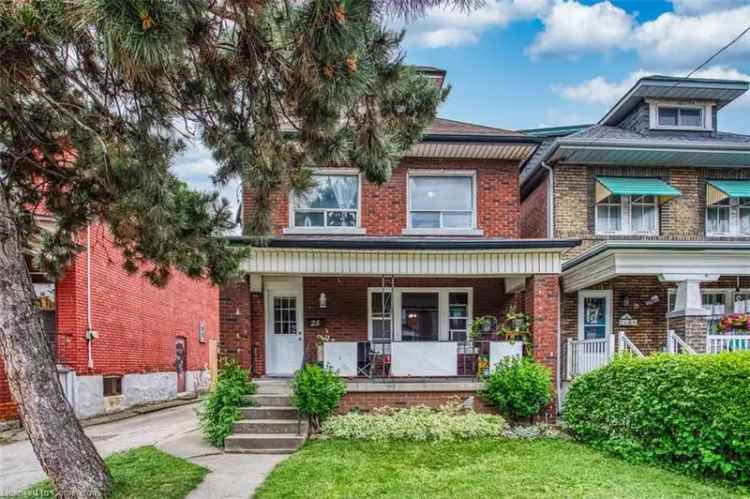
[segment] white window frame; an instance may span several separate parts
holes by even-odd
[[[357,213],[357,224],[353,227],[300,227],[295,225],[296,197],[294,191],[290,190],[288,197],[288,227],[282,230],[284,234],[342,234],[359,235],[366,234],[366,230],[362,226],[362,174],[358,169],[346,168],[317,168],[312,171],[313,175],[348,176],[356,176],[358,184]]]
[[[648,100],[650,111],[650,128],[660,130],[677,130],[700,131],[713,131],[713,107],[715,103],[711,102],[697,101],[693,102],[689,101],[673,101],[675,102],[660,100]],[[679,126],[679,111],[678,114],[678,126],[665,126],[659,124],[659,108],[696,109],[701,111],[703,125],[698,127],[690,126]]]
[[[595,202],[595,218],[594,222],[595,228],[596,235],[648,235],[652,236],[660,234],[660,225],[661,205],[658,196],[650,196],[654,198],[655,214],[655,218],[654,231],[632,231],[632,199],[635,195],[620,195],[621,201],[620,203],[622,219],[620,231],[606,231],[600,230],[598,221],[599,205],[608,201],[611,196],[602,201],[602,203]]]
[[[740,204],[742,200],[750,201],[746,198],[728,197],[729,205],[729,232],[709,232],[709,210],[715,205],[706,205],[705,216],[705,233],[707,237],[745,236],[750,237],[750,232],[741,232],[740,213]]]
[[[467,327],[467,340],[473,318],[473,287],[397,287],[393,288],[387,287],[367,287],[367,307],[368,340],[372,341],[373,337],[372,324],[373,317],[372,308],[373,293],[388,292],[394,291],[391,299],[392,307],[391,316],[393,331],[392,341],[402,341],[401,311],[402,297],[403,293],[438,293],[438,316],[439,320],[438,341],[451,341],[449,337],[449,293],[468,293],[467,312],[468,316]]]
[[[584,301],[585,298],[606,298],[606,307],[607,319],[605,323],[605,340],[612,334],[613,326],[613,290],[580,290],[578,293],[578,340],[584,340],[584,317],[583,313]]]
[[[438,170],[414,169],[407,172],[406,181],[406,227],[401,233],[405,235],[474,235],[479,236],[483,235],[483,230],[477,228],[477,175],[475,170]],[[472,181],[472,204],[471,227],[465,228],[413,228],[411,221],[411,177],[425,177],[471,177]]]
[[[701,288],[701,297],[708,295],[723,295],[724,297],[725,313],[733,313],[734,311],[735,299],[736,295],[750,294],[750,288],[741,288],[738,293],[735,288]],[[668,297],[667,302],[668,312],[671,312],[675,301],[677,292],[676,288],[670,288],[668,291]]]

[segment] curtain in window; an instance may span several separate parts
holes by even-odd
[[[730,229],[730,203],[729,198],[725,200],[714,204],[708,207],[707,212],[707,232],[712,234],[723,233],[729,233]]]
[[[654,233],[657,229],[657,210],[656,201],[653,196],[633,196],[631,204],[631,227],[632,232],[649,233]]]
[[[739,220],[740,232],[744,235],[750,235],[750,198],[741,198],[739,204]]]

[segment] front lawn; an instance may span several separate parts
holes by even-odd
[[[182,499],[202,481],[209,470],[184,460],[162,452],[153,447],[149,446],[111,455],[105,460],[113,479],[113,489],[109,499]],[[54,497],[50,482],[44,481],[32,487],[18,497],[22,498]]]
[[[721,484],[707,483],[653,466],[629,464],[574,442],[550,439],[530,441],[504,439],[433,443],[391,442],[364,442],[337,440],[312,441],[276,468],[257,492],[257,499],[316,497],[321,498],[462,498],[489,497],[512,498],[661,498],[683,498],[687,497],[718,498],[748,497]]]

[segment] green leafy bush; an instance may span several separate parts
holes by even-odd
[[[460,411],[452,407],[446,407],[439,410],[426,407],[415,407],[395,410],[384,408],[365,414],[353,412],[340,416],[336,416],[323,423],[322,431],[324,436],[341,439],[375,441],[401,440],[406,441],[451,441],[475,438],[499,438],[507,428],[505,421],[501,416],[474,413],[473,411]]]
[[[320,424],[328,418],[336,408],[346,391],[346,383],[330,368],[324,368],[314,364],[307,364],[295,374],[292,384],[292,402],[301,414],[309,419],[311,425],[311,429],[316,431],[320,429]]]
[[[713,355],[655,355],[644,358],[622,357],[605,366],[577,379],[568,390],[563,420],[576,438],[633,461],[653,461],[707,476],[719,477],[745,484],[750,483],[750,351]]]
[[[485,377],[481,394],[484,399],[496,407],[506,416],[514,419],[531,417],[537,414],[552,401],[552,375],[549,369],[529,358],[505,357],[492,372]]]
[[[219,371],[216,386],[202,405],[200,412],[200,427],[206,440],[218,447],[223,447],[225,437],[231,433],[233,423],[241,417],[240,408],[251,404],[243,399],[244,396],[255,394],[256,386],[251,382],[247,370],[243,369],[236,362],[229,360]]]

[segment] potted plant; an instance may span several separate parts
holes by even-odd
[[[733,314],[728,314],[723,316],[719,321],[718,328],[722,333],[730,333],[737,330],[744,331],[750,330],[750,314],[744,313],[737,313]]]
[[[506,357],[521,357],[523,350],[524,340],[531,335],[530,322],[528,315],[518,311],[512,306],[505,315],[500,323],[496,317],[490,315],[477,318],[472,322],[470,333],[471,339],[490,338],[489,352],[484,351],[477,365],[477,375],[481,376],[491,369],[502,359]]]

